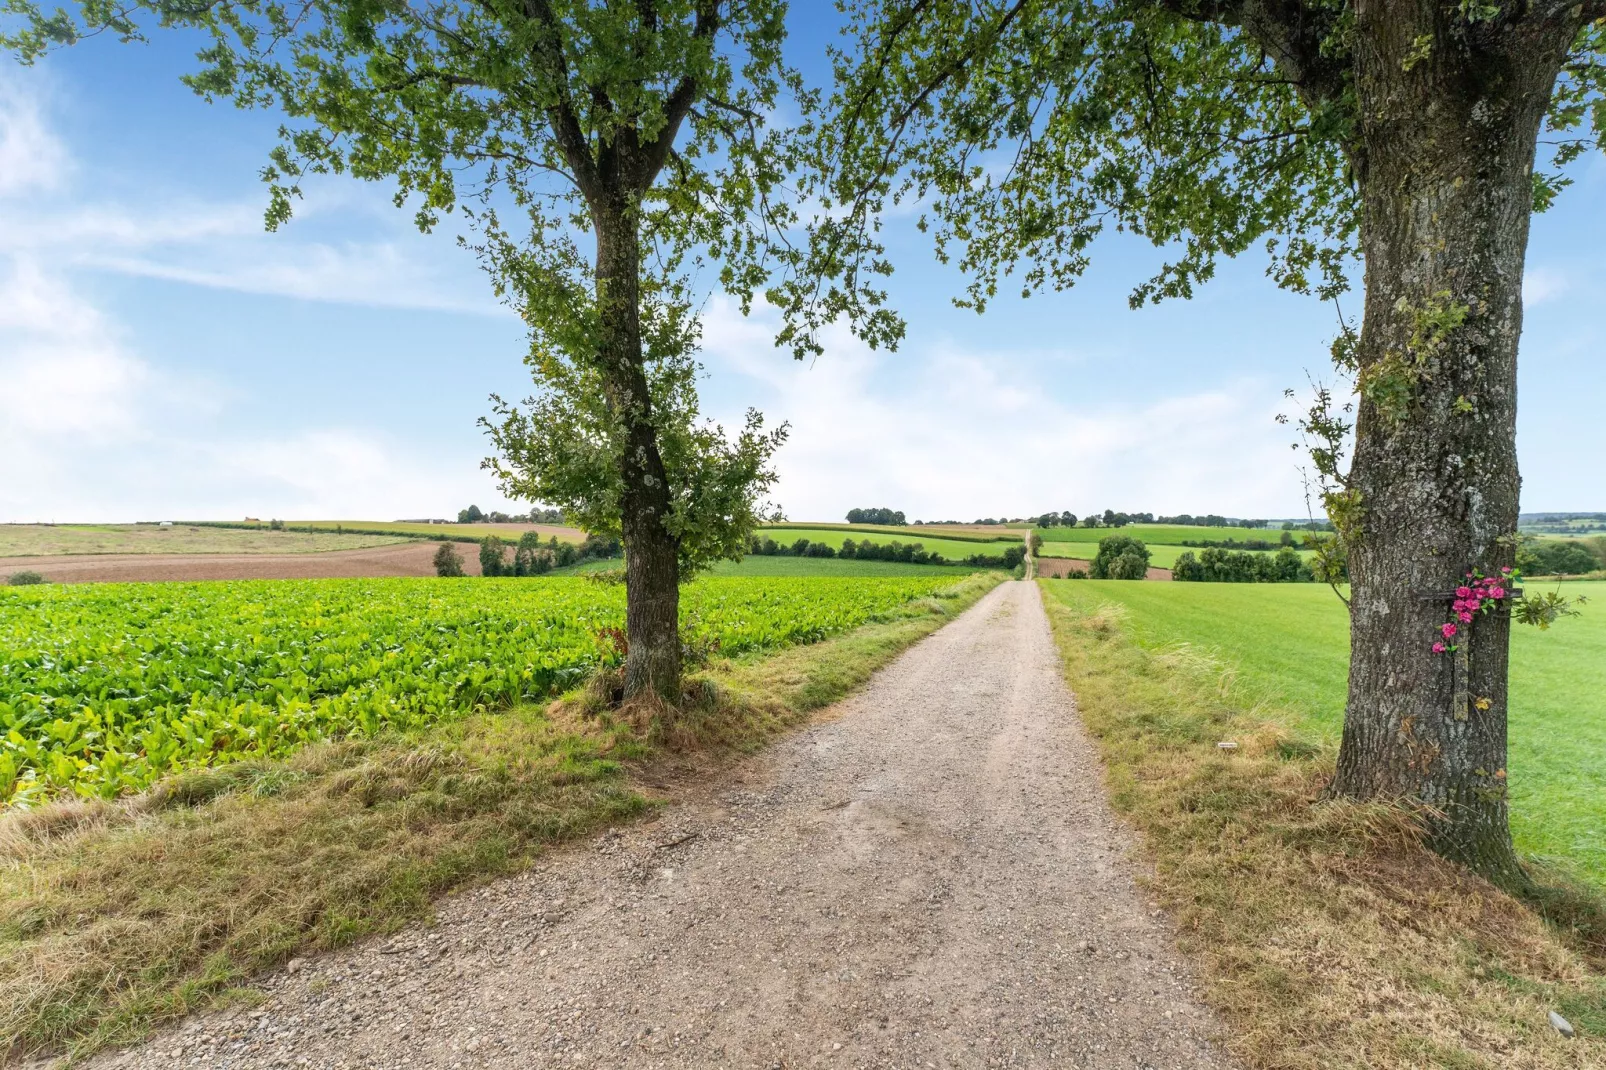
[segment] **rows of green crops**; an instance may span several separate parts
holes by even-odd
[[[312,740],[421,727],[444,717],[550,695],[576,683],[614,652],[602,629],[623,626],[624,589],[579,579],[479,580],[380,579],[58,586],[0,589],[0,805],[60,792],[109,797],[146,787],[168,772],[245,758],[283,755]],[[889,578],[709,578],[683,588],[682,633],[693,647],[735,654],[824,639],[953,583],[953,575]]]

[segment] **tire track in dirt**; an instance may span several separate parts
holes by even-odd
[[[265,980],[262,1006],[197,1016],[127,1053],[104,1053],[92,1066],[323,1067],[1031,1067],[1166,1068],[1227,1066],[1211,1041],[1219,1028],[1198,1001],[1163,919],[1135,885],[1130,836],[1104,800],[1100,766],[1064,685],[1036,584],[1004,583],[968,612],[900,657],[856,696],[695,797],[667,807],[657,817],[554,854],[526,874],[441,902],[435,925],[300,964]]]

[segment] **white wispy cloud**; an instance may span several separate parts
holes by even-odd
[[[490,508],[507,505],[470,459],[438,455],[425,445],[372,428],[286,426],[280,433],[237,431],[244,399],[197,373],[174,374],[146,359],[130,331],[98,308],[80,278],[87,271],[108,271],[309,300],[482,312],[495,310],[482,283],[471,292],[460,269],[441,267],[439,257],[465,258],[446,241],[433,242],[428,255],[398,239],[338,243],[262,233],[260,207],[239,203],[174,203],[141,210],[73,200],[73,159],[50,127],[43,97],[12,74],[0,74],[0,384],[0,520],[110,520],[257,515],[387,518],[447,507],[473,490]]]
[[[772,348],[773,322],[763,316],[745,320],[728,302],[714,301],[705,320],[705,355],[713,375],[741,382],[731,393],[752,400],[770,419],[791,421],[792,436],[779,455],[777,498],[796,519],[833,519],[855,505],[885,504],[924,518],[969,519],[985,514],[1114,508],[1177,512],[1215,511],[1260,516],[1298,515],[1303,509],[1299,472],[1286,432],[1275,423],[1277,392],[1254,383],[1237,383],[1189,396],[1157,396],[1145,405],[1068,405],[1048,377],[1077,373],[1074,353],[1053,361],[966,352],[951,346],[878,354],[838,328],[824,334],[825,353],[814,362],[798,363]]]
[[[1529,267],[1525,273],[1522,290],[1524,306],[1531,307],[1552,301],[1568,292],[1571,288],[1571,281],[1565,272],[1552,267]]]
[[[14,76],[0,75],[0,196],[13,196],[28,191],[55,186],[61,182],[69,167],[67,152],[60,141],[48,127],[39,90],[26,91]]]

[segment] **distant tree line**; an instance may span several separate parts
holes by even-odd
[[[1151,513],[1128,513],[1107,509],[1101,514],[1090,514],[1080,518],[1071,511],[1045,513],[1030,520],[1039,527],[1050,528],[1054,527],[1117,528],[1136,523],[1155,523],[1155,516]]]
[[[973,567],[1012,569],[1024,561],[1025,546],[1010,546],[999,555],[973,554],[958,562],[952,562],[938,552],[926,551],[921,543],[903,543],[896,540],[883,543],[845,539],[840,548],[806,538],[799,538],[790,544],[778,543],[770,536],[752,536],[749,545],[749,554],[757,556],[785,556],[884,561],[934,565],[961,564]]]
[[[515,523],[560,524],[566,522],[562,510],[536,508],[525,514],[509,514],[494,510],[487,513],[480,510],[477,505],[472,505],[467,508],[459,511],[457,517],[457,523]]]
[[[1059,527],[1120,528],[1132,524],[1160,524],[1207,527],[1240,527],[1254,529],[1269,528],[1272,522],[1264,519],[1242,519],[1213,514],[1202,515],[1182,514],[1170,516],[1143,512],[1124,512],[1107,509],[1102,512],[1081,517],[1070,511],[1048,512],[1029,519],[1037,526],[1047,528]],[[1324,520],[1305,523],[1282,522],[1282,530],[1332,531],[1331,523]]]
[[[1587,534],[1591,532],[1606,532],[1606,513],[1554,513],[1522,514],[1519,519],[1519,529],[1525,531],[1558,534]]]
[[[1188,539],[1179,541],[1180,545],[1191,547],[1212,547],[1229,550],[1264,551],[1278,550],[1283,547],[1296,545],[1292,530],[1283,530],[1279,541],[1264,539],[1243,539],[1196,540]]]
[[[846,515],[848,524],[875,524],[887,526],[905,526],[907,522],[905,515],[902,511],[896,511],[886,508],[872,508],[864,509],[857,508],[849,510]]]

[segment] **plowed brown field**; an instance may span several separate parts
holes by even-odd
[[[417,541],[371,548],[328,552],[224,554],[113,554],[40,556],[0,558],[0,579],[20,571],[35,571],[52,583],[102,582],[432,576],[436,573],[431,562],[439,544],[433,541]],[[480,574],[476,546],[469,544],[456,544],[467,575]]]

